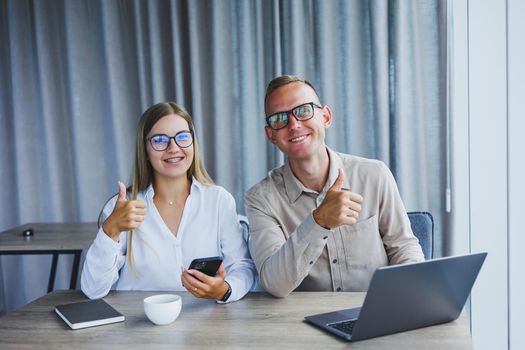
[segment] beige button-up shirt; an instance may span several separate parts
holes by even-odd
[[[412,232],[407,214],[392,174],[383,162],[335,152],[327,147],[330,160],[329,177],[321,193],[308,189],[294,176],[288,163],[271,171],[267,177],[248,191],[246,195],[246,211],[250,225],[250,250],[260,275],[260,283],[267,291],[276,296],[283,297],[294,291],[366,291],[375,268],[387,265],[423,261],[424,257],[417,239]],[[346,178],[344,187],[363,196],[362,210],[359,215],[357,223],[353,225],[344,225],[331,230],[324,229],[314,221],[312,213],[323,201],[327,191],[337,178],[339,168],[343,169]]]

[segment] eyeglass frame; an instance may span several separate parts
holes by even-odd
[[[312,101],[310,102],[304,103],[297,106],[291,109],[290,110],[273,113],[265,118],[266,123],[269,128],[273,130],[280,130],[288,126],[290,120],[289,115],[292,114],[292,116],[298,121],[302,121],[300,122],[306,121],[312,119],[315,114],[315,107],[321,109],[324,107],[319,105]],[[280,114],[286,114],[287,118],[288,118],[286,124],[282,127],[277,129],[272,127],[270,123],[269,118]],[[306,119],[299,119],[295,114],[293,111],[298,108],[302,107],[306,105],[310,105],[312,109],[312,116]]]
[[[179,148],[187,148],[193,145],[194,141],[194,134],[192,130],[183,130],[178,132],[173,136],[169,136],[166,134],[155,134],[147,138],[151,146],[154,151],[161,152],[166,151],[169,147],[171,143],[172,138],[174,142]],[[168,137],[168,142],[166,148],[165,148],[161,150],[156,149],[152,142],[152,139],[156,136],[164,136]],[[183,134],[184,133],[189,133],[191,136],[192,140],[190,144],[186,146],[182,146],[177,142],[176,137],[181,134]]]

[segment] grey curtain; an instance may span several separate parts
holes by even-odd
[[[243,192],[266,175],[267,171],[283,162],[283,157],[264,137],[263,98],[266,85],[271,78],[284,73],[304,76],[319,88],[322,102],[334,108],[334,123],[327,133],[327,143],[336,150],[385,161],[394,173],[408,210],[429,210],[436,219],[435,255],[439,256],[444,246],[444,185],[445,75],[444,0],[406,1],[309,1],[201,0],[193,1],[39,0],[0,0],[0,231],[28,222],[94,221],[106,199],[117,191],[117,180],[130,181],[135,127],[138,119],[147,106],[160,101],[173,100],[185,106],[194,118],[206,165],[215,181],[230,191],[236,199],[239,213],[244,213]],[[51,257],[43,256],[2,256],[0,260],[0,310],[12,310],[45,293]],[[60,257],[56,288],[68,288],[71,259]]]

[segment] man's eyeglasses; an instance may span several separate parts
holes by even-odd
[[[172,138],[179,148],[186,148],[192,145],[193,141],[193,132],[189,131],[180,131],[174,136],[170,136],[163,134],[157,134],[150,137],[148,139],[153,149],[157,151],[162,151],[166,150],[169,146]]]
[[[266,117],[267,124],[270,128],[274,130],[278,130],[283,128],[287,126],[289,122],[289,115],[291,114],[299,121],[306,121],[310,119],[314,116],[314,108],[323,108],[313,102],[309,102],[296,107],[290,110],[286,111],[279,112]]]

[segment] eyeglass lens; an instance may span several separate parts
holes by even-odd
[[[269,125],[272,129],[277,130],[283,128],[288,125],[289,119],[289,114],[292,113],[297,120],[301,121],[305,121],[313,117],[314,111],[313,107],[313,103],[309,103],[298,106],[289,111],[282,112],[271,115],[267,119]]]
[[[150,138],[150,142],[153,149],[159,151],[163,151],[167,149],[172,138],[176,144],[181,148],[186,148],[190,146],[193,142],[193,138],[191,133],[187,131],[182,131],[171,137],[167,135],[162,134],[154,135]]]

